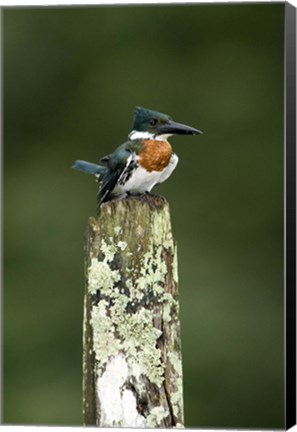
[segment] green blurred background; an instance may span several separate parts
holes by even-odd
[[[83,237],[88,217],[95,214],[97,186],[92,177],[70,170],[76,158],[95,162],[125,140],[132,124],[133,107],[138,105],[168,113],[175,119],[203,130],[204,135],[196,137],[172,137],[171,142],[181,160],[172,178],[154,191],[165,195],[170,203],[173,228],[178,245],[186,427],[280,428],[284,426],[283,323],[283,110],[284,4],[259,4],[53,8],[25,8],[3,9],[4,131],[4,419],[4,423],[81,425],[81,356],[84,268]]]

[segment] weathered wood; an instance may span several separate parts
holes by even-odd
[[[84,343],[83,366],[84,421],[86,425],[125,427],[183,427],[183,415],[182,373],[177,276],[177,264],[176,245],[172,236],[169,209],[166,199],[158,196],[141,196],[108,202],[102,205],[98,219],[90,217],[86,237],[86,285],[84,309]]]

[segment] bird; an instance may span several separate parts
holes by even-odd
[[[134,111],[133,125],[131,131],[128,136],[128,140],[114,150],[114,152],[100,159],[100,165],[82,160],[76,160],[72,168],[95,176],[100,185],[97,197],[97,209],[99,209],[102,203],[117,198],[122,198],[132,195],[148,194],[156,185],[162,183],[169,178],[177,165],[179,158],[173,151],[168,139],[171,135],[191,135],[202,134],[202,131],[187,125],[173,121],[172,117],[166,114],[153,110],[137,106]]]

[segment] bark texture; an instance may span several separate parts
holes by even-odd
[[[103,427],[183,427],[182,369],[177,281],[177,266],[176,245],[172,235],[168,203],[164,198],[157,196],[141,196],[108,202],[102,205],[98,219],[90,218],[86,235],[86,286],[84,306],[83,394],[84,421],[86,425],[95,425]]]

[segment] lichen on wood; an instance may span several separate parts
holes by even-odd
[[[86,425],[97,425],[103,427],[183,427],[182,371],[180,337],[176,245],[172,235],[169,208],[165,199],[157,196],[141,196],[112,201],[102,204],[98,219],[90,217],[86,237],[86,285],[84,313],[84,352],[83,365],[84,421]]]

